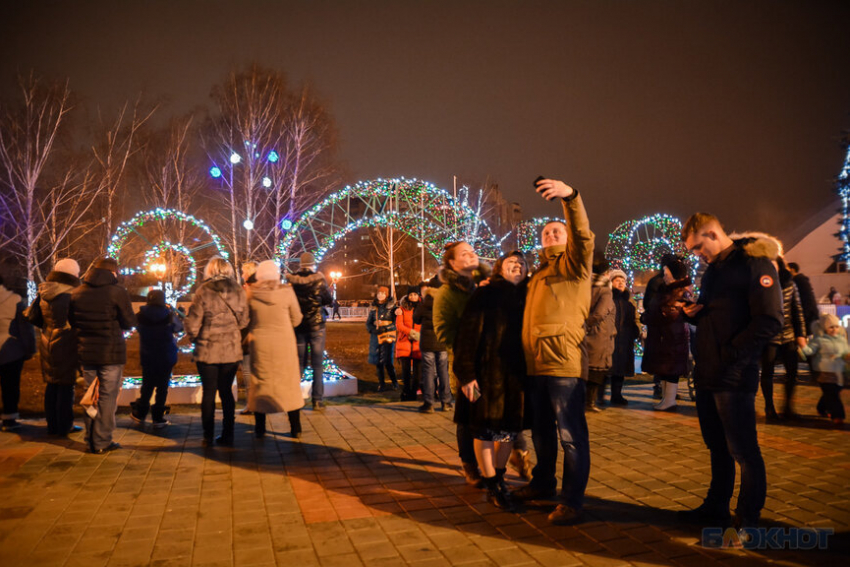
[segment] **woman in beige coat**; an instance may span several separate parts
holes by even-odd
[[[273,261],[264,261],[257,266],[256,283],[250,286],[248,293],[250,320],[248,337],[251,361],[251,372],[249,384],[247,409],[255,414],[255,434],[257,438],[264,437],[266,429],[266,413],[288,412],[292,437],[299,438],[301,433],[300,410],[304,405],[300,384],[301,380],[294,329],[303,319],[296,296],[291,286],[281,283],[280,269]]]

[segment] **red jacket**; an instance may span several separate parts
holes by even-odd
[[[396,318],[397,335],[396,350],[396,358],[409,357],[416,359],[421,359],[420,345],[418,340],[411,340],[410,333],[415,330],[418,334],[421,330],[421,324],[414,324],[413,319],[414,309],[416,305],[409,302],[405,298],[402,302]]]

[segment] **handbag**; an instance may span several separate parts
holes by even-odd
[[[98,411],[97,407],[99,399],[99,378],[96,377],[89,386],[80,403],[89,417],[93,419],[97,417]]]
[[[379,344],[383,344],[395,342],[397,337],[395,329],[394,331],[389,331],[378,335]]]

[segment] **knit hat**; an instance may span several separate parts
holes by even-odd
[[[71,275],[78,278],[80,273],[80,267],[78,263],[74,260],[70,258],[66,258],[58,261],[54,266],[54,271],[61,272]]]
[[[166,297],[164,291],[160,289],[153,289],[148,292],[146,299],[146,304],[151,305],[163,306],[167,303],[165,301]]]
[[[419,286],[420,285],[409,285],[406,291],[406,295],[409,295],[413,293],[416,293],[417,295],[421,295],[421,290]]]
[[[109,270],[109,271],[118,272],[118,263],[116,259],[109,257],[101,257],[94,261],[92,265],[93,268]]]
[[[306,253],[301,254],[300,259],[299,258],[301,268],[314,267],[316,264],[315,258],[313,254],[308,252],[304,252]]]
[[[623,278],[627,283],[628,279],[624,271],[619,269],[614,269],[609,272],[609,279],[612,281],[617,278],[619,277]]]
[[[272,260],[266,260],[257,265],[255,274],[257,281],[279,281],[281,277],[279,266]]]

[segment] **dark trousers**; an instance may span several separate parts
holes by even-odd
[[[790,343],[779,344],[768,344],[762,353],[761,368],[761,385],[766,411],[774,410],[773,390],[774,372],[776,361],[781,359],[786,371],[785,393],[786,401],[785,413],[792,413],[792,398],[797,380],[798,368],[799,363],[796,343]]]
[[[266,413],[254,412],[255,424],[255,434],[258,438],[266,434]],[[291,431],[292,434],[301,433],[300,410],[294,410],[287,412],[290,423]]]
[[[394,343],[384,343],[378,345],[377,354],[378,363],[376,364],[377,374],[380,386],[385,386],[385,371],[389,376],[393,386],[397,386],[398,382],[394,365],[393,354]]]
[[[139,397],[135,402],[133,406],[133,413],[141,419],[145,418],[150,410],[154,421],[162,421],[165,412],[168,389],[173,367],[169,366],[156,368],[158,367],[142,366],[142,383]],[[154,406],[150,407],[150,398],[156,390]]]
[[[46,383],[44,400],[45,412],[48,434],[63,435],[69,432],[73,424],[73,407],[75,399],[75,388],[74,384],[60,384]]]
[[[312,401],[321,401],[323,398],[324,387],[323,380],[323,369],[325,345],[325,330],[323,327],[316,330],[296,333],[297,346],[301,373],[303,374],[307,365],[311,367],[313,380],[312,387]]]
[[[557,487],[556,470],[559,440],[564,452],[563,479],[560,497],[564,504],[577,510],[582,508],[590,469],[589,435],[585,414],[586,382],[579,378],[536,376],[528,378],[526,394],[531,397],[530,404],[532,415],[532,439],[538,461],[533,470],[531,485],[541,491],[550,491]]]
[[[824,413],[829,414],[832,419],[839,419],[844,420],[846,416],[845,409],[841,400],[840,394],[842,387],[837,384],[821,383],[822,396],[817,403],[817,409],[819,413]]]
[[[458,423],[456,427],[456,438],[458,446],[458,454],[460,459],[463,463],[475,465],[477,468],[477,461],[474,448],[474,438],[471,429],[467,424],[462,424]]]
[[[13,420],[19,418],[18,409],[20,398],[20,390],[21,374],[25,359],[21,359],[13,361],[0,365],[0,390],[2,390],[2,405],[3,403],[2,416],[2,420]]]
[[[741,468],[741,485],[736,512],[745,523],[756,524],[765,502],[767,485],[765,466],[758,442],[756,428],[755,393],[737,392],[715,392],[696,390],[696,405],[701,432],[705,443],[710,452],[712,478],[704,504],[720,513],[727,513],[734,489],[737,462]]]
[[[420,370],[421,360],[410,357],[400,357],[399,361],[401,365],[402,373],[402,384],[403,382],[402,398],[408,400],[415,400],[419,388],[420,376]]]
[[[201,405],[203,432],[205,439],[212,440],[215,432],[215,406],[216,394],[220,396],[223,413],[222,437],[227,440],[232,440],[234,434],[235,414],[235,402],[232,391],[233,382],[240,363],[238,362],[219,364],[210,364],[198,361],[197,366],[202,383],[202,400]]]

